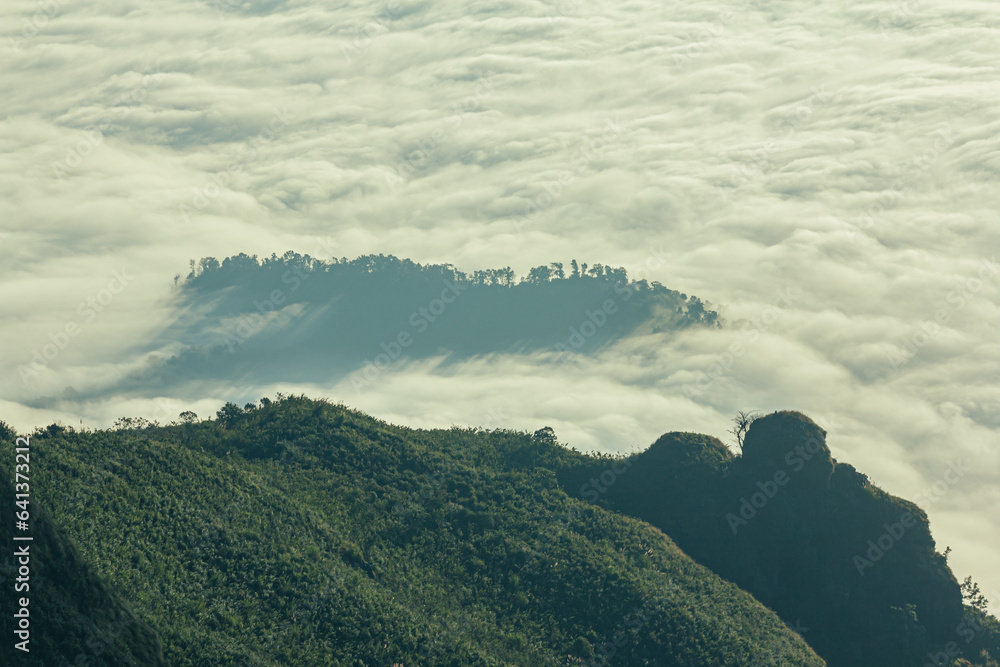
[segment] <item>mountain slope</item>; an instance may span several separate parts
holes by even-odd
[[[657,529],[567,496],[558,486],[554,470],[575,456],[548,435],[462,429],[423,431],[395,427],[342,407],[289,397],[245,410],[229,404],[215,419],[157,428],[126,420],[116,432],[38,432],[34,445],[46,465],[36,473],[39,492],[97,570],[114,581],[161,635],[170,665],[490,665],[633,664],[693,666],[824,665],[799,637],[752,597],[692,561]]]
[[[132,611],[117,592],[84,561],[72,540],[56,527],[49,515],[33,495],[28,506],[30,514],[30,530],[19,534],[33,536],[33,541],[14,542],[15,512],[12,473],[6,464],[0,478],[0,541],[4,546],[0,567],[0,583],[4,605],[0,621],[0,634],[4,638],[0,653],[5,659],[2,664],[54,667],[65,665],[158,667],[165,664],[159,639],[154,631]],[[28,600],[29,641],[26,652],[14,648],[16,627],[14,615],[19,609],[17,601],[23,597]],[[18,571],[22,564],[14,555],[15,549],[28,550],[29,572],[25,578]],[[16,435],[0,421],[0,441],[12,447]],[[43,463],[35,455],[32,470],[39,471]],[[15,590],[15,583],[28,587]]]

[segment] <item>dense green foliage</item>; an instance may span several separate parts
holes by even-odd
[[[968,657],[972,664],[979,665],[983,667],[1000,667],[1000,622],[996,618],[977,608],[966,606],[963,624],[959,626],[957,634],[952,640],[961,646],[962,653]],[[940,651],[943,647],[938,647],[934,650]]]
[[[212,420],[202,421],[187,413],[181,423],[160,427],[124,419],[117,430],[83,433],[52,426],[33,435],[35,492],[96,572],[112,583],[162,638],[167,663],[178,667],[200,665],[588,665],[611,664],[716,667],[825,664],[777,616],[741,590],[690,559],[656,528],[565,494],[555,474],[582,458],[558,444],[548,429],[533,434],[458,428],[430,431],[399,428],[325,401],[281,397],[244,408],[229,404]],[[601,463],[613,471],[620,462],[608,458]]]
[[[7,454],[3,473],[0,477],[0,496],[3,500],[0,515],[0,541],[3,545],[3,554],[0,558],[0,597],[4,602],[0,619],[0,636],[4,637],[0,651],[0,664],[27,665],[42,667],[61,667],[65,665],[96,667],[126,665],[155,667],[165,664],[157,634],[133,613],[131,609],[112,588],[85,563],[71,540],[55,526],[48,514],[36,500],[29,498],[30,531],[18,532],[19,536],[30,535],[34,541],[14,542],[15,524],[15,493],[8,461],[12,459],[15,433],[0,421],[0,439]],[[21,598],[28,599],[29,643],[27,653],[14,648],[16,627],[14,616]],[[22,563],[14,557],[15,549],[28,547],[29,571],[25,577],[18,571]],[[41,463],[36,455],[30,462],[37,466]],[[28,587],[16,592],[15,584]]]
[[[415,430],[395,427],[339,405],[282,396],[242,407],[229,403],[210,421],[185,412],[178,423],[162,427],[137,419],[121,419],[113,431],[79,432],[53,425],[32,434],[33,521],[40,540],[32,582],[35,661],[22,664],[153,665],[715,665],[823,665],[801,636],[834,666],[977,665],[995,667],[1000,651],[1000,627],[969,582],[961,590],[931,539],[924,512],[881,491],[851,467],[830,458],[823,430],[798,413],[777,413],[753,422],[739,458],[712,437],[671,432],[633,457],[584,456],[560,446],[549,428],[531,434],[477,429]],[[856,560],[908,511],[914,518],[870,566]],[[695,563],[665,535],[639,518],[659,526],[702,565]],[[779,613],[782,619],[715,572],[734,582]],[[9,542],[13,519],[7,518],[3,537]],[[0,492],[12,494],[7,473]],[[11,574],[6,554],[0,576]]]
[[[781,412],[755,420],[746,435],[742,457],[734,456],[723,443],[711,437],[681,433],[667,433],[646,451],[629,458],[629,471],[591,496],[599,505],[647,520],[670,535],[687,554],[748,591],[787,620],[810,629],[804,636],[813,648],[834,667],[910,667],[927,663],[952,643],[969,659],[985,664],[1000,657],[996,629],[969,633],[977,618],[963,608],[961,591],[943,556],[936,551],[925,513],[913,504],[883,492],[850,465],[833,461],[825,441],[825,432],[801,413]],[[571,493],[598,478],[604,462],[596,459],[575,464],[559,472],[561,481]],[[995,619],[980,625],[995,629]]]

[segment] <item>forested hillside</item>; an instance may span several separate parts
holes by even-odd
[[[49,553],[38,584],[49,634],[40,642],[71,662],[81,653],[103,664],[159,664],[159,636],[166,665],[636,665],[705,666],[814,665],[904,667],[939,664],[995,666],[1000,652],[1000,627],[966,586],[960,587],[935,545],[922,510],[881,491],[850,466],[831,459],[823,430],[799,413],[777,413],[753,422],[739,457],[712,437],[668,432],[648,449],[630,457],[588,456],[566,449],[548,427],[533,433],[476,429],[417,430],[397,427],[328,401],[280,396],[240,407],[230,402],[209,420],[187,411],[168,427],[126,417],[108,431],[80,431],[53,425],[32,434],[33,501],[50,508],[65,537],[40,513]],[[880,555],[868,554],[869,538],[877,545],[886,530],[894,543]]]
[[[573,665],[624,664],[726,666],[825,664],[778,617],[747,594],[690,560],[658,529],[568,496],[557,484],[556,470],[577,457],[542,430],[536,434],[460,429],[425,431],[399,428],[325,401],[281,397],[242,408],[229,404],[212,421],[185,414],[180,424],[156,428],[138,420],[122,420],[114,431],[78,432],[54,426],[33,435],[35,491],[96,571],[119,588],[132,607],[159,632],[169,665]]]
[[[18,534],[34,537],[31,541],[14,541],[15,515],[13,475],[5,459],[4,474],[0,476],[0,496],[3,500],[0,516],[0,539],[4,546],[0,567],[0,585],[3,589],[3,611],[0,615],[0,634],[4,638],[0,654],[4,658],[3,665],[28,665],[40,667],[115,667],[119,666],[152,667],[165,666],[159,638],[141,615],[135,614],[113,585],[114,570],[100,576],[85,562],[73,541],[54,523],[42,504],[35,498],[26,505],[30,515],[30,531]],[[20,610],[16,600],[28,599],[28,635],[17,637],[14,632],[22,626],[14,614]],[[16,433],[0,421],[0,440],[13,448]],[[22,576],[20,557],[15,558],[15,549],[27,549],[28,573]],[[35,455],[35,471],[46,465]],[[27,652],[14,647],[25,639]]]

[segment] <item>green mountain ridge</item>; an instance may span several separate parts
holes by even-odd
[[[824,665],[801,638],[750,596],[691,560],[656,528],[567,496],[556,481],[556,466],[575,455],[544,435],[470,429],[423,431],[392,426],[346,408],[303,398],[289,398],[246,410],[227,405],[216,420],[146,428],[133,421],[114,431],[75,432],[52,426],[33,435],[35,491],[98,574],[111,582],[160,636],[169,665],[594,665],[605,664],[694,665]]]
[[[703,531],[707,543],[720,549],[713,562],[689,530],[711,506],[722,519],[730,509],[724,495],[738,477],[732,453],[713,437],[672,433],[633,457],[587,456],[563,447],[548,428],[533,433],[461,428],[425,430],[394,426],[337,404],[281,395],[241,408],[229,403],[210,421],[185,412],[180,422],[164,427],[124,418],[113,431],[76,431],[53,425],[32,434],[33,500],[45,506],[97,579],[108,583],[151,631],[132,644],[162,646],[164,665],[512,665],[817,666],[828,664],[805,643],[824,638],[823,630],[788,614],[781,596],[769,599],[785,621],[744,590],[766,598],[770,591],[727,567],[731,546],[713,530]],[[973,631],[973,642],[961,644],[967,656],[1000,643],[996,620],[962,604],[958,594],[958,613]],[[157,664],[130,661],[124,639],[121,656],[87,654],[88,665]],[[770,463],[765,448],[748,447],[743,457],[763,467]],[[762,509],[755,531],[766,535],[769,524]],[[877,568],[895,572],[900,566],[888,556]],[[699,493],[664,492],[683,484]],[[39,638],[57,630],[39,622]],[[76,646],[60,657],[74,665]],[[627,504],[640,491],[647,503]]]

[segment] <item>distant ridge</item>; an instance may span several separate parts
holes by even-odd
[[[98,386],[72,389],[64,397],[78,402],[102,396],[196,395],[208,384],[334,383],[346,379],[359,392],[387,372],[421,360],[449,365],[483,356],[541,354],[548,361],[563,362],[577,355],[593,355],[624,337],[720,325],[720,318],[707,302],[647,280],[630,280],[625,269],[602,265],[554,263],[533,268],[521,279],[508,267],[465,273],[448,264],[424,265],[392,256],[378,255],[326,260],[290,252],[262,259],[241,254],[220,261],[208,257],[194,263],[187,277],[176,276],[173,300],[175,319],[155,338],[142,344],[144,363],[124,377],[104,381]],[[52,406],[60,398],[48,397],[25,402],[34,407]]]

